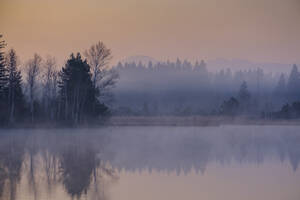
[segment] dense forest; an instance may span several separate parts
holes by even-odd
[[[300,74],[297,65],[293,65],[290,72],[281,74],[265,73],[262,68],[243,70],[232,70],[228,68],[213,72],[209,71],[207,64],[203,61],[192,63],[186,60],[181,60],[143,64],[140,62],[120,63],[110,68],[109,63],[112,58],[112,51],[101,42],[95,44],[81,54],[71,54],[63,66],[59,69],[55,58],[50,56],[43,58],[37,54],[25,62],[20,62],[15,49],[6,49],[6,44],[0,35],[0,126],[47,124],[54,125],[100,124],[108,117],[112,115],[121,116],[156,116],[167,115],[188,116],[192,115],[217,116],[245,116],[258,118],[279,119],[291,119],[300,117]]]

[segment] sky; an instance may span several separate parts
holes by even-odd
[[[55,56],[59,62],[65,61],[72,52],[81,52],[98,41],[102,41],[112,50],[114,63],[129,56],[140,55],[146,55],[159,60],[174,60],[178,57],[189,60],[223,58],[232,59],[243,59],[261,62],[300,63],[300,0],[0,0],[0,32],[8,44],[8,48],[15,48],[21,59],[25,60],[32,57],[35,52],[43,56],[50,55]]]

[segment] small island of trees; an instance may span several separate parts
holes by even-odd
[[[82,57],[80,53],[70,55],[64,66],[58,72],[56,62],[53,57],[48,57],[44,60],[39,54],[34,54],[33,58],[27,61],[24,66],[20,67],[18,57],[15,50],[11,49],[5,54],[3,50],[6,45],[5,41],[1,41],[0,48],[0,126],[12,126],[18,124],[28,125],[42,124],[71,125],[97,123],[101,122],[101,120],[110,115],[109,109],[101,100],[115,84],[118,76],[113,70],[106,68],[111,58],[111,51],[101,41],[94,45],[84,52],[85,58]]]

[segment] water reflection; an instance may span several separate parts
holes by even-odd
[[[25,146],[23,142],[25,138],[25,136],[18,137],[14,137],[2,135],[0,135],[0,197],[6,198],[10,197],[11,200],[15,200],[16,198],[16,194],[17,184],[19,183],[21,175],[21,170],[24,157]]]
[[[22,198],[21,196],[17,197],[18,185],[22,182],[22,186],[26,185],[29,193],[32,199],[42,199],[41,191],[46,189],[48,197],[51,197],[55,189],[60,184],[71,198],[75,198],[79,199],[83,195],[87,195],[87,192],[90,190],[94,199],[106,199],[104,194],[101,190],[101,184],[105,178],[116,179],[117,177],[112,167],[108,165],[101,160],[101,156],[103,148],[102,142],[105,142],[105,136],[98,134],[95,138],[89,134],[89,137],[76,133],[55,133],[47,132],[37,133],[37,131],[18,131],[18,133],[14,133],[10,131],[0,133],[0,198],[13,200]],[[20,187],[18,192],[22,192]],[[93,184],[94,188],[90,188]],[[27,180],[21,181],[21,179]]]
[[[112,135],[112,141],[108,147],[110,151],[114,151],[115,155],[114,159],[108,158],[112,165],[120,170],[123,169],[127,171],[141,171],[147,169],[150,173],[154,168],[158,171],[166,171],[170,172],[175,171],[179,174],[182,172],[186,174],[192,169],[204,173],[208,163],[215,162],[225,165],[234,162],[245,164],[249,163],[262,164],[266,158],[278,160],[280,163],[288,159],[295,172],[299,166],[300,150],[300,127],[233,127],[229,127],[211,128],[192,128],[188,127],[184,128],[154,128],[150,129],[136,128],[134,132],[129,128],[123,128],[122,131],[115,131]]]
[[[214,127],[209,128],[173,127],[158,127],[154,128],[136,127],[111,127],[102,129],[68,130],[21,130],[17,131],[7,130],[0,131],[0,199],[7,199],[14,200],[23,199],[27,195],[28,199],[45,199],[45,195],[49,199],[64,199],[65,195],[73,199],[108,199],[107,187],[118,180],[119,171],[133,172],[147,170],[151,173],[153,170],[171,173],[172,172],[188,174],[193,170],[204,174],[210,163],[218,163],[222,165],[229,165],[233,163],[244,164],[254,163],[260,165],[271,160],[278,164],[288,161],[295,172],[298,168],[300,157],[300,128],[296,127]]]

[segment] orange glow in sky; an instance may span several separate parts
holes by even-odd
[[[248,59],[255,61],[267,61],[289,63],[300,63],[300,0],[294,0],[164,0],[34,0],[0,0],[0,32],[10,47],[14,47],[22,59],[27,59],[36,52],[44,56],[49,54],[54,56],[61,62],[65,60],[71,52],[81,52],[92,44],[100,40],[104,42],[112,50],[115,61],[134,55],[146,55],[161,60],[181,58],[194,59],[211,59],[219,57]]]

